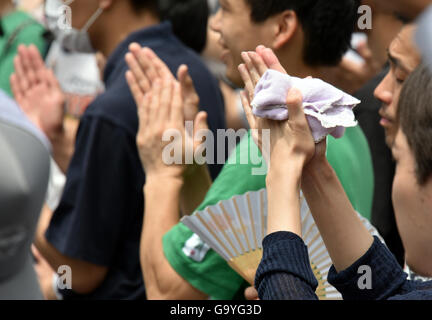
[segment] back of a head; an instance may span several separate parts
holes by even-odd
[[[291,10],[295,11],[304,32],[305,38],[304,52],[303,53],[305,63],[313,67],[324,66],[333,66],[338,64],[350,46],[351,38],[354,31],[357,19],[357,11],[359,4],[359,0],[243,0],[247,2],[252,10],[252,20],[257,23],[263,22],[270,17],[286,10]]]
[[[207,26],[209,14],[209,8],[207,0],[160,0],[159,5],[160,13],[162,20],[168,20],[171,22],[174,34],[187,46],[200,54],[204,50],[207,39]]]
[[[407,139],[409,145],[414,155],[416,163],[416,174],[419,185],[425,184],[432,175],[432,74],[427,65],[423,63],[413,72],[405,82],[404,86],[401,92],[398,108],[398,117],[401,128]]]

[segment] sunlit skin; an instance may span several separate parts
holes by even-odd
[[[265,27],[269,22],[257,25],[253,23],[250,16],[251,10],[244,0],[220,0],[220,8],[216,15],[211,21],[211,28],[215,31],[220,34],[220,38],[219,42],[223,49],[220,59],[227,65],[227,77],[237,85],[242,86],[242,81],[237,69],[238,65],[242,64],[241,52],[246,51],[253,51],[259,44],[271,45],[268,41],[267,33],[268,35],[268,28]],[[265,41],[267,37],[267,42]]]
[[[392,147],[398,128],[396,119],[397,107],[401,90],[404,82],[420,63],[421,57],[413,41],[416,28],[414,25],[406,25],[391,44],[388,53],[390,66],[390,70],[386,76],[378,86],[375,91],[375,97],[382,102],[382,107],[379,112],[381,117],[380,124],[384,127],[386,136],[386,142],[389,147]]]
[[[72,27],[81,30],[93,15],[100,8],[104,9],[102,13],[89,28],[88,32],[92,45],[95,50],[103,53],[107,58],[121,42],[133,31],[152,25],[159,23],[159,19],[155,14],[148,10],[143,10],[139,12],[133,9],[129,1],[119,0],[76,0],[69,4],[72,11]],[[118,23],[113,23],[114,20]]]
[[[4,15],[8,13],[14,9],[14,8],[13,4],[11,0],[0,0],[0,15]]]
[[[246,0],[219,0],[221,7],[209,26],[216,32],[220,34],[220,44],[223,48],[220,59],[227,65],[227,77],[235,84],[239,87],[243,87],[244,85],[237,69],[242,62],[241,53],[247,51],[254,51],[258,45],[263,45],[274,50],[280,61],[289,74],[299,77],[315,76],[319,75],[319,68],[314,68],[306,65],[303,59],[304,37],[303,30],[297,17],[294,11],[290,10],[286,10],[268,18],[264,22],[257,23],[252,20],[250,7]]]
[[[432,177],[429,178],[425,185],[420,186],[417,181],[416,176],[416,163],[412,152],[408,144],[406,137],[400,129],[396,136],[395,142],[392,149],[394,157],[396,161],[396,172],[393,187],[393,201],[398,228],[406,251],[406,261],[413,271],[421,275],[432,277],[432,235],[431,229],[432,223],[432,217],[431,213],[432,203]]]

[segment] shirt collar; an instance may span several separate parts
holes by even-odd
[[[104,82],[107,83],[110,77],[114,72],[119,61],[124,61],[124,55],[128,52],[130,44],[134,42],[142,43],[146,39],[161,37],[169,37],[173,35],[171,23],[167,21],[141,29],[132,33],[123,41],[122,41],[110,56],[107,63],[104,73]]]

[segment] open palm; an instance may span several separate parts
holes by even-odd
[[[271,150],[265,150],[263,145],[262,136],[262,130],[271,128],[272,135],[271,139],[273,143],[283,136],[283,132],[280,132],[280,127],[273,121],[256,117],[252,113],[251,103],[254,97],[256,87],[259,81],[268,69],[275,70],[282,73],[287,74],[287,72],[281,64],[274,52],[270,49],[263,46],[258,46],[255,52],[246,52],[242,53],[242,57],[244,64],[239,65],[239,71],[245,85],[245,89],[241,94],[242,103],[249,123],[252,130],[252,137],[262,152],[263,156],[267,163],[269,163],[270,155]],[[315,158],[320,158],[325,156],[326,148],[327,145],[325,140],[315,146]]]
[[[29,119],[47,135],[51,139],[59,132],[63,129],[64,109],[65,97],[52,71],[45,66],[41,56],[36,47],[32,46],[29,47],[19,46],[18,54],[14,61],[15,68],[15,72],[11,77],[11,87],[16,100]]]

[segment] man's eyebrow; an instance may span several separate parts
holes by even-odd
[[[401,69],[406,72],[410,72],[407,70],[409,69],[405,67],[401,61],[390,53],[390,50],[387,50],[387,53],[389,61],[396,67]]]

